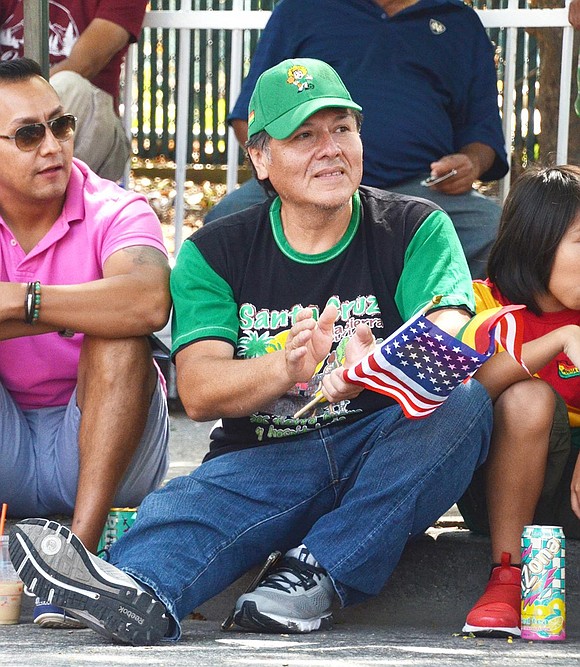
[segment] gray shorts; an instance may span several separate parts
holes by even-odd
[[[571,508],[570,495],[570,485],[579,451],[571,446],[571,435],[566,405],[561,397],[556,394],[554,419],[550,436],[547,465],[543,487],[534,518],[534,523],[563,526],[566,537],[580,540],[580,521]],[[457,504],[468,526],[472,531],[489,535],[489,527],[483,468],[479,468],[474,475],[472,482],[464,495]]]
[[[76,496],[79,464],[78,435],[81,417],[74,392],[67,406],[22,411],[15,403],[8,391],[0,384],[0,501],[8,503],[9,515],[13,517],[45,516],[53,514],[72,515]],[[138,448],[122,481],[112,507],[136,507],[148,493],[162,484],[169,463],[168,450],[169,422],[166,398],[158,380],[151,402],[144,434]]]

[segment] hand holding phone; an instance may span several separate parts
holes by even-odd
[[[444,175],[437,177],[431,176],[423,180],[420,184],[426,187],[430,187],[439,183],[447,179],[456,175],[458,170],[452,169]]]

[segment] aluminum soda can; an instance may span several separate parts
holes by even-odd
[[[111,508],[108,515],[97,549],[97,554],[101,555],[106,550],[115,542],[132,526],[135,521],[137,513],[137,508]]]
[[[521,539],[521,638],[531,640],[562,640],[566,638],[565,576],[565,536],[561,527],[553,526],[530,525],[524,527]]]

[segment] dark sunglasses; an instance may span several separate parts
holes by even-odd
[[[76,127],[76,117],[71,114],[65,114],[45,123],[36,123],[19,127],[13,136],[4,135],[0,135],[0,138],[14,140],[16,146],[19,150],[27,152],[35,149],[41,144],[45,137],[47,126],[54,136],[59,142],[63,143],[71,139],[74,135]]]

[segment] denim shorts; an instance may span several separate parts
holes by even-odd
[[[79,459],[78,440],[81,412],[77,405],[75,391],[66,406],[52,407],[23,411],[16,404],[7,390],[0,384],[0,479],[1,501],[8,503],[10,517],[44,516],[52,514],[72,514],[76,497]],[[167,403],[159,379],[151,401],[145,430],[137,450],[121,483],[113,506],[137,506],[144,496],[162,483],[168,466],[168,448],[169,428]]]

